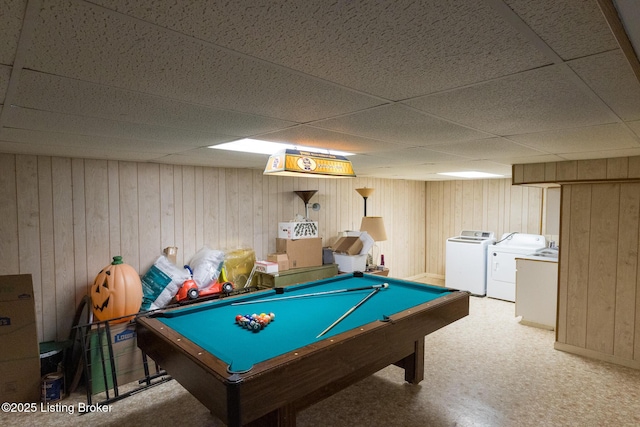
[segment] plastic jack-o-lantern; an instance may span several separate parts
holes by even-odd
[[[121,256],[114,256],[111,264],[102,269],[96,277],[90,293],[91,297],[94,316],[101,321],[119,318],[111,323],[120,323],[128,321],[135,316],[121,317],[139,312],[142,302],[143,293],[140,277],[133,267],[127,264],[123,263]]]

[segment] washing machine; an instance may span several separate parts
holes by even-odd
[[[515,302],[516,286],[516,257],[520,257],[524,255],[528,255],[540,249],[545,248],[547,244],[544,236],[535,234],[513,233],[505,233],[498,241],[491,245],[487,246],[487,296],[498,299]]]
[[[474,295],[483,296],[486,294],[486,289],[487,247],[491,244],[495,242],[495,237],[494,232],[470,230],[462,230],[459,236],[452,237],[447,239],[446,244],[445,277],[445,287],[454,289],[467,291]]]

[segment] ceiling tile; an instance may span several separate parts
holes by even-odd
[[[614,120],[610,111],[584,92],[556,65],[472,86],[428,96],[405,102],[409,105],[440,117],[477,129],[503,136],[524,133],[607,123]]]
[[[7,153],[23,154],[60,157],[97,159],[136,161],[144,162],[152,160],[158,156],[147,152],[127,151],[125,155],[123,151],[114,151],[110,146],[76,146],[54,145],[47,142],[36,142],[30,141],[27,143],[8,141],[4,140],[0,136],[0,152]]]
[[[4,104],[4,101],[8,87],[12,68],[8,66],[0,65],[0,104]]]
[[[608,124],[606,125],[594,126],[579,128],[510,136],[509,139],[541,151],[558,154],[585,151],[595,151],[600,149],[605,146],[609,149],[618,149],[638,147],[640,145],[638,137],[633,135],[624,124]]]
[[[47,132],[109,137],[118,138],[168,142],[183,147],[201,147],[232,140],[238,137],[226,136],[188,130],[110,120],[106,119],[63,114],[59,113],[13,107],[8,107],[6,116],[5,127],[36,130]]]
[[[1,12],[0,39],[2,41],[0,44],[0,64],[9,65],[13,65],[15,57],[26,8],[27,0],[4,0],[1,7],[2,13]]]
[[[423,146],[450,141],[457,141],[484,138],[490,135],[433,117],[400,104],[395,104],[374,108],[349,115],[313,123],[312,125],[344,133],[393,142]]]
[[[634,74],[629,64],[619,48],[609,52],[584,58],[569,62],[569,65],[606,104],[623,120],[640,120],[640,83]]]
[[[246,137],[288,142],[358,153],[352,159],[357,175],[409,179],[443,179],[434,173],[445,170],[478,170],[510,174],[512,164],[639,154],[640,142],[640,89],[594,0],[425,0],[273,1],[237,0],[232,2],[139,0],[0,0],[0,152],[144,161],[203,166],[264,168],[267,156],[215,151],[200,147]]]
[[[269,156],[267,155],[241,153],[229,151],[207,148],[201,148],[197,149],[189,150],[176,154],[171,154],[155,159],[154,162],[161,163],[204,166],[215,167],[230,167],[231,164],[235,168],[241,168],[262,169],[266,166]]]
[[[123,2],[112,0],[97,0],[99,4],[128,15],[274,63],[391,100],[400,100],[538,67],[548,63],[547,59],[527,40],[485,3],[465,0],[397,0],[390,2],[360,0],[345,2],[310,1],[294,2],[283,0],[262,3],[251,0],[228,2],[192,2],[179,4],[149,0]]]
[[[51,0],[40,11],[41,24],[35,29],[31,46],[25,57],[25,67],[45,72],[193,103],[295,121],[309,121],[380,104],[379,100],[347,90],[317,78],[312,78],[263,61],[259,61],[174,32],[85,3]]]
[[[547,154],[542,155],[531,156],[513,157],[507,157],[493,160],[497,163],[503,163],[509,167],[514,164],[541,163],[552,162],[556,162],[565,160],[564,158],[557,155]]]
[[[301,125],[292,127],[283,130],[257,136],[258,139],[276,142],[282,142],[303,145],[328,150],[336,150],[357,153],[369,153],[389,149],[390,142],[371,139],[326,129],[322,129],[310,126]],[[403,145],[397,145],[399,148]]]
[[[397,149],[392,151],[382,152],[350,158],[355,168],[382,167],[386,166],[391,167],[398,166],[407,167],[411,166],[435,164],[458,161],[465,161],[470,159],[450,154],[438,152],[420,147],[408,148]]]
[[[596,1],[590,0],[504,0],[537,35],[551,47],[564,61],[614,49],[618,46],[605,21]]]
[[[150,153],[149,158],[153,158],[160,154],[177,153],[187,149],[192,149],[189,146],[179,145],[174,142],[169,143],[167,142],[143,140],[127,138],[119,138],[74,134],[46,132],[30,130],[7,128],[3,128],[0,137],[3,140],[10,142],[16,142],[26,144],[44,144],[63,147],[90,148],[100,149],[103,147],[107,147],[115,152],[108,158],[119,158],[123,160],[127,160],[127,152],[145,152]],[[122,154],[117,154],[117,152],[122,152]]]
[[[512,172],[511,165],[506,165],[495,162],[476,160],[470,160],[472,161],[459,162],[443,165],[442,169],[438,171],[439,173],[455,171],[453,172],[462,171],[484,171],[484,172],[497,174],[506,177],[510,177]],[[448,177],[448,179],[452,179],[452,177]],[[447,170],[446,166],[450,167]]]
[[[605,150],[601,150],[589,152],[575,152],[565,153],[561,154],[561,157],[566,160],[574,160],[597,159],[609,158],[622,157],[627,157],[640,156],[640,146],[639,148],[619,149]]]
[[[20,77],[20,83],[13,104],[29,108],[92,117],[98,117],[112,120],[193,130],[227,135],[246,136],[288,127],[295,123],[267,117],[217,109],[205,106],[179,102],[133,91],[115,88],[31,71],[23,70]]]
[[[459,179],[450,176],[434,175],[438,173],[470,171],[482,171],[497,174],[506,177],[511,176],[511,166],[485,161],[475,161],[465,160],[434,164],[424,165],[419,165],[409,168],[405,168],[401,166],[396,166],[367,170],[367,172],[373,173],[377,176],[384,176],[391,179],[404,179],[425,180],[425,175],[429,175],[429,179],[444,180],[450,180]]]
[[[490,138],[480,140],[457,142],[429,146],[430,149],[441,152],[477,159],[497,159],[509,157],[515,157],[534,156],[544,154],[536,150],[519,145],[502,138]]]

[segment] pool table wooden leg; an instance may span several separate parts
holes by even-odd
[[[394,364],[405,369],[405,380],[406,381],[412,384],[417,384],[424,379],[424,363],[425,351],[424,346],[425,338],[423,337],[414,342],[414,353]]]
[[[294,405],[287,405],[277,409],[245,425],[245,427],[295,427],[296,423],[296,411]]]

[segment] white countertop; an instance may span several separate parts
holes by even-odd
[[[558,257],[547,256],[533,255],[521,255],[523,256],[518,256],[517,255],[516,260],[520,259],[527,260],[535,261],[550,262],[558,262]]]

